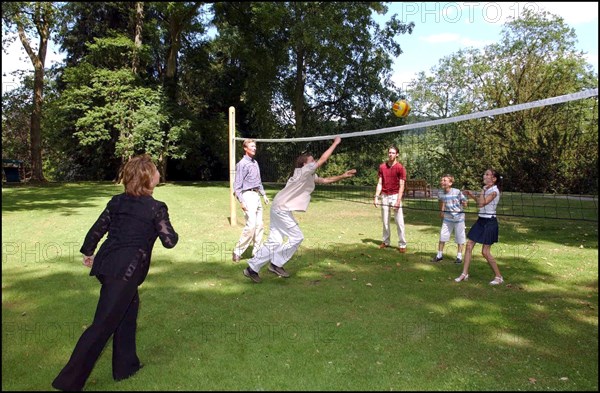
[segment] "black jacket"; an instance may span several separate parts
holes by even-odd
[[[136,269],[142,269],[138,285],[143,282],[148,272],[153,246],[158,236],[165,248],[172,248],[178,243],[178,235],[174,230],[170,222],[166,204],[156,200],[151,196],[134,197],[124,193],[115,196],[109,201],[105,209],[87,234],[80,251],[84,255],[89,256],[93,254],[101,238],[108,232],[107,238],[101,246],[94,259],[90,275],[97,276],[105,275],[128,280],[133,274]]]

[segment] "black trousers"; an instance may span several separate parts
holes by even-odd
[[[138,272],[128,279],[100,276],[98,278],[102,284],[98,303],[93,322],[84,332],[79,339],[68,362],[52,383],[53,388],[66,391],[77,391],[82,390],[95,364],[112,334],[113,338],[112,370],[114,379],[119,380],[127,378],[137,372],[141,365],[136,353],[136,324],[139,306],[138,285]]]

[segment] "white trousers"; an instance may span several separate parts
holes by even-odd
[[[248,262],[250,268],[258,273],[264,265],[270,261],[275,265],[281,267],[290,260],[304,239],[303,234],[291,211],[280,211],[271,209],[270,216],[270,233],[265,243]],[[287,241],[285,244],[284,239],[287,235]]]
[[[263,217],[263,209],[259,193],[254,191],[246,191],[242,193],[242,199],[246,207],[246,211],[244,213],[246,220],[246,224],[236,245],[235,246],[233,252],[240,257],[250,245],[253,244],[253,256],[262,245],[262,242],[264,230]]]
[[[402,202],[401,203],[399,209],[395,210],[392,208],[394,207],[398,198],[398,194],[382,194],[382,220],[383,224],[382,239],[383,243],[389,246],[390,244],[390,210],[394,211],[394,218],[396,223],[398,236],[398,247],[405,248],[407,244],[405,237],[405,228],[403,215]]]

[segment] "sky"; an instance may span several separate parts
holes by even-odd
[[[421,71],[428,73],[443,58],[463,48],[482,48],[488,44],[500,42],[501,29],[509,17],[518,17],[524,9],[545,10],[562,17],[567,25],[574,29],[578,40],[577,49],[585,52],[587,61],[598,71],[598,2],[411,2],[393,2],[388,5],[387,15],[375,18],[381,23],[390,18],[392,14],[397,14],[399,19],[405,22],[415,22],[414,33],[401,35],[398,39],[403,52],[394,62],[392,79],[396,85],[404,90],[408,83]],[[33,65],[17,40],[9,48],[3,48],[2,59],[2,93],[19,85],[10,75],[10,72],[18,69],[33,71]],[[63,60],[63,56],[52,45],[47,53],[46,67]]]
[[[574,29],[578,41],[576,48],[586,53],[586,59],[598,73],[598,2],[434,2],[395,2],[388,5],[388,11],[383,19],[388,20],[395,13],[402,22],[414,22],[415,26],[412,34],[402,34],[398,40],[403,52],[396,60],[393,67],[393,82],[404,91],[408,83],[415,78],[418,72],[423,71],[429,74],[432,67],[437,66],[440,60],[464,48],[472,47],[481,49],[487,45],[500,42],[502,28],[510,17],[517,18],[525,9],[544,10],[561,17],[568,26]]]

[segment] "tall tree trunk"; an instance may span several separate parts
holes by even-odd
[[[165,16],[166,23],[170,40],[166,60],[166,64],[163,85],[167,101],[167,107],[171,121],[165,125],[166,129],[164,135],[162,152],[159,158],[159,170],[162,181],[166,181],[166,171],[168,158],[169,138],[169,129],[173,125],[172,121],[178,117],[176,111],[178,90],[177,81],[178,77],[177,72],[178,65],[177,58],[181,45],[181,36],[184,30],[189,27],[202,2],[195,2],[191,3],[176,3],[176,10],[169,15]]]
[[[168,50],[166,62],[165,77],[164,75],[163,85],[165,94],[167,101],[167,106],[170,118],[175,119],[175,111],[177,100],[177,56],[180,46],[179,37],[182,30],[179,29],[175,30],[170,30],[170,34],[171,44]],[[169,129],[173,123],[169,122],[163,125],[165,131],[163,139],[163,146],[162,151],[159,157],[159,171],[162,182],[166,181],[166,174],[168,155],[168,147]],[[171,23],[171,28],[173,27]]]
[[[294,99],[293,97],[295,115],[296,131],[296,136],[303,136],[304,134],[303,130],[304,126],[303,124],[304,112],[304,103],[305,99],[304,94],[305,79],[304,64],[304,52],[301,50],[297,51],[296,64],[296,78],[294,90]]]
[[[166,145],[166,141],[165,144],[161,153],[158,160],[158,168],[162,182],[166,181],[167,154],[167,150],[168,146]]]
[[[43,64],[35,67],[34,80],[34,93],[33,108],[31,117],[30,128],[31,152],[32,176],[31,180],[38,181],[46,181],[43,175],[42,160],[42,148],[41,127],[42,107],[43,103],[44,75],[44,68]]]
[[[50,23],[44,12],[43,6],[38,3],[35,7],[35,15],[33,19],[39,35],[39,46],[38,55],[35,54],[25,33],[24,26],[18,23],[18,30],[19,38],[22,44],[31,60],[34,67],[34,79],[33,108],[31,116],[30,128],[32,181],[46,181],[43,175],[42,160],[42,147],[41,124],[43,100],[45,60],[46,56],[50,27]]]
[[[135,26],[134,47],[134,51],[132,63],[132,70],[134,74],[137,74],[139,66],[140,59],[139,58],[139,52],[141,48],[142,44],[142,31],[144,15],[143,14],[143,2],[136,2],[135,6],[136,8]]]

